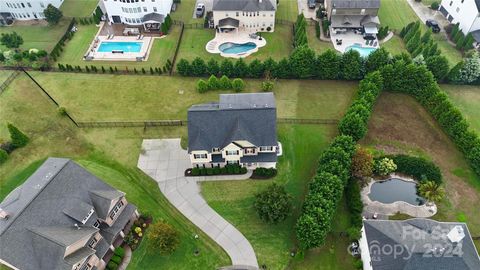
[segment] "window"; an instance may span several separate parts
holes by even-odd
[[[260,151],[273,151],[273,146],[262,146],[261,148],[260,146]]]
[[[140,13],[141,12],[141,8],[139,7],[137,7],[137,12]]]
[[[246,154],[255,154],[255,148],[246,148],[245,151]],[[265,26],[265,23],[263,23],[263,26]]]
[[[232,150],[230,151],[226,151],[226,155],[238,155],[239,153],[239,151],[237,150]]]
[[[84,219],[82,220],[82,224],[85,224],[94,212],[94,211],[93,207],[88,213]]]
[[[236,12],[236,17],[240,16],[239,15],[239,12]]]
[[[112,210],[112,211],[109,216],[111,219],[115,219],[114,218],[118,212],[124,204],[123,201],[120,200],[114,207]]]
[[[332,9],[332,15],[335,15],[336,13],[336,9]]]
[[[365,13],[365,9],[361,9],[361,15],[364,15]]]
[[[88,246],[89,247],[93,249],[96,245],[96,244],[98,241],[95,237],[93,238],[89,241]]]
[[[218,148],[212,148],[212,152],[218,152],[221,150]]]
[[[147,7],[143,7],[143,11],[146,12],[147,12]]]
[[[194,154],[194,159],[206,159],[207,158],[207,154]]]
[[[27,6],[31,8],[32,7],[30,3],[31,2],[27,2]]]
[[[98,220],[97,219],[93,225],[94,226],[92,227],[99,228],[100,224],[100,221]]]
[[[157,12],[157,8],[155,7],[153,7],[153,11],[156,12]]]
[[[453,2],[452,0],[449,5],[450,6],[452,6]]]
[[[21,4],[22,8],[25,8],[25,6],[22,2]]]

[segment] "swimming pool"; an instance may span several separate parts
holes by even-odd
[[[425,203],[425,199],[417,195],[417,190],[415,182],[406,181],[396,178],[392,178],[385,181],[376,182],[371,186],[370,193],[368,196],[372,201],[376,201],[387,204],[393,203],[397,201],[403,201],[408,203],[412,205],[422,205]]]
[[[126,53],[136,53],[140,52],[143,44],[143,42],[118,42],[102,41],[97,51],[98,52],[105,52],[120,51]]]
[[[376,50],[376,48],[367,47],[363,47],[361,44],[357,43],[356,43],[352,45],[348,47],[347,47],[345,51],[354,50],[359,52],[361,57],[368,57],[369,54]]]
[[[219,50],[223,53],[228,54],[242,54],[247,52],[256,48],[257,46],[255,43],[251,42],[240,44],[229,42],[225,42],[227,43],[224,43],[219,46]]]

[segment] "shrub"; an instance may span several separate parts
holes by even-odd
[[[14,31],[15,32],[9,33],[2,33],[0,39],[0,43],[6,47],[9,48],[19,48],[23,43],[23,38]]]
[[[122,259],[121,257],[117,255],[113,255],[111,259],[111,261],[115,262],[116,264],[120,264],[122,260]]]
[[[435,181],[424,181],[418,185],[418,193],[423,197],[426,199],[431,202],[440,202],[443,198],[445,195],[445,191],[439,184],[434,182]]]
[[[221,88],[221,85],[218,79],[215,75],[211,75],[208,80],[208,88],[211,90],[216,90]]]
[[[118,247],[114,250],[114,254],[115,254],[123,258],[125,254],[125,251],[123,247]]]
[[[349,181],[345,191],[346,192],[345,196],[346,196],[347,205],[350,213],[350,217],[352,226],[358,229],[362,227],[362,221],[363,203],[361,199],[361,191],[359,183],[355,179],[351,178]]]
[[[292,207],[292,197],[286,192],[284,187],[274,183],[269,186],[263,191],[255,195],[254,207],[258,214],[261,219],[266,222],[275,224],[279,222],[284,220],[290,214]]]
[[[396,171],[397,167],[393,160],[386,157],[380,159],[375,162],[375,171],[378,175],[385,176],[395,171]]]
[[[273,91],[274,86],[274,82],[270,80],[267,80],[262,82],[262,91],[266,92],[270,92]]]
[[[57,8],[51,4],[48,4],[47,8],[43,11],[46,20],[50,25],[54,25],[58,23],[63,16],[62,12]]]
[[[12,145],[16,148],[19,148],[24,146],[28,143],[29,139],[29,138],[16,127],[13,124],[9,123],[8,122],[7,127],[8,129],[10,134],[11,140]]]
[[[148,232],[149,246],[149,251],[153,253],[159,252],[162,254],[169,254],[173,253],[178,246],[180,242],[180,237],[178,232],[170,225],[161,221],[150,225]]]
[[[359,146],[355,154],[352,159],[352,164],[351,168],[353,177],[362,179],[362,178],[371,176],[373,172],[374,161],[373,156],[368,149]]]
[[[208,91],[209,90],[209,86],[207,82],[205,80],[201,79],[197,82],[197,89],[199,93],[204,93]]]
[[[231,89],[232,87],[232,83],[231,81],[227,76],[223,75],[220,79],[219,84],[220,84],[222,89]]]
[[[66,108],[64,107],[58,107],[57,112],[58,110],[58,114],[62,116],[66,116],[67,114]]]
[[[439,6],[440,6],[438,2],[433,2],[430,7],[432,8],[430,9],[437,10],[438,10]]]
[[[8,155],[7,151],[4,151],[6,150],[0,148],[0,165],[4,163],[8,159]]]
[[[116,270],[118,268],[118,264],[111,260],[107,265],[106,268],[109,270]]]
[[[207,175],[213,175],[214,171],[213,168],[207,168],[206,171]]]
[[[391,155],[386,157],[393,160],[397,167],[396,171],[400,173],[408,175],[420,181],[420,180],[427,179],[435,182],[439,184],[442,183],[442,175],[439,167],[432,162],[420,157],[416,157],[404,155]]]
[[[200,169],[198,167],[194,167],[193,169],[192,167],[192,175],[194,176],[196,176],[200,175]]]
[[[237,79],[233,79],[232,83],[232,87],[236,92],[240,92],[245,88],[245,84],[243,80],[239,78],[235,78]]]

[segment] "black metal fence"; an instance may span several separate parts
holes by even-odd
[[[18,70],[14,70],[7,78],[5,81],[4,80],[0,86],[0,94],[3,93],[3,92],[10,84],[20,73],[20,71]]]
[[[175,26],[177,24],[181,26],[181,29],[178,41],[176,45],[176,47],[172,62],[172,65],[170,69],[170,75],[173,75],[175,68],[175,66],[179,49],[181,44],[185,27],[185,25],[183,22],[179,21],[173,21]]]
[[[331,125],[338,124],[340,120],[336,119],[309,119],[289,118],[277,118],[277,123],[282,124],[314,124],[321,125],[326,124]]]

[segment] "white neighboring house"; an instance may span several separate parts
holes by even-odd
[[[253,33],[256,32],[273,32],[275,27],[275,20],[276,4],[274,4],[274,0],[214,0],[213,7],[213,16],[214,26],[217,31],[226,31],[241,30]]]
[[[59,9],[64,0],[0,0],[0,25],[6,24],[7,20],[24,20],[43,19],[45,18],[43,12],[48,5],[51,4]]]
[[[469,33],[471,33],[477,42],[480,42],[480,0],[442,0],[441,5],[439,10],[447,19],[447,20],[453,24],[459,23],[459,27],[466,36]]]
[[[276,107],[274,93],[247,93],[245,94],[220,94],[220,101],[192,106],[188,111],[188,153],[193,167],[222,167],[228,164],[235,164],[252,169],[259,167],[270,168],[276,168],[277,156],[282,154],[281,144],[277,141],[276,126]]]
[[[173,2],[173,0],[100,0],[103,6],[103,10],[107,13],[108,21],[114,24],[143,25],[147,31],[150,25],[152,29],[158,30],[165,17],[170,13]]]

